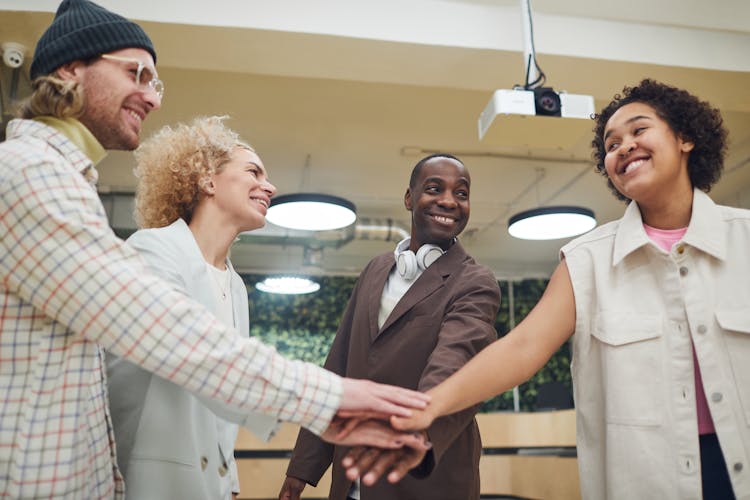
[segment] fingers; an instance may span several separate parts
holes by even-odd
[[[413,449],[421,451],[426,451],[432,448],[432,443],[427,440],[422,434],[416,433],[402,433],[400,439],[403,444],[403,447],[413,448]]]
[[[425,408],[430,399],[428,395],[415,391],[399,387],[375,383],[367,380],[352,379],[344,378],[342,382],[343,393],[339,411],[364,411],[408,417],[411,413],[410,408]]]
[[[338,440],[342,440],[351,434],[351,433],[362,421],[356,418],[350,418],[352,419],[345,420],[338,433],[335,437]]]
[[[377,455],[371,462],[367,468],[367,472],[361,478],[362,483],[368,486],[374,485],[399,459],[404,453],[402,450],[384,450],[377,454]],[[363,472],[367,464],[363,463]]]
[[[357,479],[370,472],[373,466],[382,456],[391,450],[384,450],[368,447],[360,447],[352,450],[347,455],[344,460],[351,457],[353,461],[351,466],[347,468],[346,474],[348,479],[353,480]],[[370,485],[374,484],[374,481],[381,476],[377,475],[374,480],[370,478],[373,482],[364,484]]]
[[[422,450],[415,450],[411,448],[405,448],[397,450],[380,450],[360,447],[352,449],[342,461],[342,465],[346,468],[347,479],[354,480],[360,477],[363,484],[370,486],[374,484],[386,473],[389,482],[394,483],[400,480],[414,467],[420,464],[426,452]]]
[[[395,449],[406,447],[421,451],[429,450],[431,445],[423,433],[413,432],[403,432],[395,430],[385,423],[375,420],[360,421],[356,420],[344,420],[337,417],[323,433],[320,437],[324,440],[334,444],[346,446],[369,446],[387,449]]]
[[[362,445],[393,449],[403,446],[401,438],[403,434],[390,428],[388,425],[382,422],[373,420],[368,420],[358,424],[352,429],[347,432],[345,437],[341,438],[336,437],[341,433],[340,431],[343,424],[339,423],[332,424],[320,437],[326,441],[336,444],[348,446],[357,446]]]
[[[349,480],[353,481],[359,478],[359,469],[358,464],[359,458],[367,449],[367,447],[360,446],[352,448],[342,460],[342,464],[346,470],[346,476]]]
[[[425,408],[429,402],[429,396],[423,393],[403,388],[379,384],[374,384],[378,386],[373,390],[383,401],[377,410],[383,413],[407,417],[412,415],[410,408],[421,409]]]
[[[391,416],[391,414],[382,413],[373,411],[353,410],[343,410],[341,409],[337,411],[336,416],[341,418],[346,419],[354,418],[360,420],[376,419],[379,420],[388,421]]]
[[[401,435],[386,425],[376,421],[368,421],[362,423],[350,433],[350,438],[357,441],[351,444],[357,444],[375,446],[381,448],[397,448],[404,445],[400,439]]]
[[[424,458],[426,452],[420,452],[415,450],[410,452],[406,452],[402,459],[394,464],[391,470],[388,474],[387,479],[389,483],[395,483],[399,481],[413,468],[419,465]]]
[[[421,409],[425,408],[431,399],[431,396],[421,392],[404,388],[382,384],[378,384],[383,397],[396,404],[413,408]]]

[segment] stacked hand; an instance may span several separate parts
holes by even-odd
[[[357,467],[357,475],[351,477],[348,469],[347,474],[351,479],[357,479],[360,470],[367,472],[369,467],[384,467],[386,462],[391,463],[398,462],[400,467],[405,469],[399,480],[410,469],[419,464],[427,451],[431,446],[424,433],[418,433],[397,431],[385,422],[373,419],[363,420],[352,418],[344,419],[337,416],[320,438],[335,444],[346,446],[356,446],[349,452],[355,454],[357,460],[351,460],[352,465]],[[306,481],[287,475],[279,494],[279,500],[298,500],[306,485]],[[369,471],[367,477],[363,480],[366,485],[373,485],[383,472],[375,472],[374,476]],[[346,468],[349,454],[343,463]],[[380,458],[377,462],[369,459]],[[381,452],[389,452],[380,457]]]
[[[337,417],[320,437],[324,440],[341,446],[365,446],[380,449],[397,450],[405,447],[425,451],[429,449],[431,445],[427,442],[426,437],[418,433],[397,431],[385,422],[373,419],[366,420],[348,419],[341,419]]]
[[[337,415],[326,430],[320,437],[324,440],[338,445],[351,446],[364,445],[387,449],[396,449],[404,446],[416,448],[424,447],[423,439],[411,433],[396,431],[384,422],[395,416],[410,418],[416,410],[426,408],[431,397],[423,393],[399,387],[381,384],[366,380],[343,378],[342,382],[343,388],[342,399]]]
[[[360,446],[352,449],[342,460],[342,464],[347,470],[346,474],[350,480],[361,479],[364,484],[369,486],[375,484],[383,475],[387,474],[387,480],[392,483],[398,482],[413,468],[419,465],[423,460],[427,450],[408,446],[397,449],[387,449],[368,446]],[[424,410],[413,410],[411,417],[403,417],[393,416],[390,420],[393,429],[399,431],[427,429],[434,419],[428,408]],[[427,433],[422,431],[418,434],[427,441]]]
[[[371,486],[375,484],[381,476],[387,473],[387,480],[392,483],[398,482],[413,468],[419,465],[423,460],[428,450],[424,448],[407,446],[397,449],[387,449],[362,446],[352,448],[342,461],[342,465],[347,469],[346,474],[348,479],[353,480],[360,478],[364,485]],[[413,436],[420,436],[424,442],[428,442],[426,433],[418,433]]]
[[[404,388],[361,379],[342,378],[342,399],[337,414],[342,417],[378,418],[386,421],[391,416],[410,417],[412,413],[411,409],[425,409],[430,400],[430,396],[420,392]]]
[[[364,474],[363,484],[373,485],[384,472],[393,469],[388,479],[394,482],[401,478],[413,467],[419,464],[431,446],[425,433],[408,432],[394,429],[387,421],[398,416],[408,422],[422,414],[421,410],[427,407],[430,397],[422,393],[398,387],[381,384],[370,381],[344,378],[342,401],[336,417],[320,437],[324,440],[334,444],[354,447],[344,460],[348,478],[355,479]],[[306,485],[306,481],[287,475],[279,494],[279,500],[298,500]]]

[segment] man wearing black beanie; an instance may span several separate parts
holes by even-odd
[[[150,39],[140,26],[87,0],[63,0],[52,23],[38,41],[30,70],[33,93],[20,112],[21,117],[40,121],[61,132],[69,138],[78,137],[78,144],[94,164],[103,158],[106,150],[134,150],[138,145],[142,122],[150,112],[160,107],[164,89],[163,83],[158,79],[155,67],[156,52]],[[16,129],[20,123],[9,126],[9,137]],[[137,76],[137,82],[127,75],[131,72]]]
[[[124,497],[124,482],[116,463],[114,438],[108,404],[104,350],[186,388],[239,423],[256,411],[299,424],[324,437],[340,436],[331,423],[337,411],[405,415],[407,407],[424,407],[426,399],[422,394],[366,381],[341,378],[314,365],[286,359],[264,344],[231,331],[203,308],[147,272],[137,253],[112,233],[96,190],[96,164],[110,150],[132,150],[138,146],[142,120],[161,105],[164,89],[155,69],[156,53],[148,36],[138,25],[87,0],[63,0],[51,25],[39,41],[31,67],[33,93],[7,129],[7,140],[0,145],[0,411],[0,496],[12,498],[97,499]],[[397,441],[421,445],[408,435],[399,435],[381,425],[374,436],[369,423],[369,438],[359,426],[346,438],[347,442],[397,447]],[[196,456],[196,474],[207,466]]]

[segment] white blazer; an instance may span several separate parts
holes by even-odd
[[[248,428],[263,440],[268,440],[279,424],[275,418],[262,415],[233,413],[195,396],[184,388],[119,358],[107,355],[110,406],[115,436],[118,463],[125,478],[127,498],[137,500],[159,499],[202,500],[210,499],[225,500],[231,498],[231,491],[239,491],[239,483],[233,453],[238,426],[221,418],[216,414]],[[181,218],[167,227],[137,231],[127,241],[143,256],[150,271],[171,283],[175,289],[187,295],[216,314],[219,307],[204,258],[188,226]],[[249,333],[249,321],[247,291],[242,280],[228,260],[235,329],[245,335]]]

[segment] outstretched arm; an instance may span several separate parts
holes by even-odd
[[[505,391],[527,380],[543,366],[555,352],[574,332],[576,319],[574,294],[566,263],[562,261],[555,270],[542,297],[535,307],[520,324],[505,336],[483,350],[456,373],[428,392],[433,398],[425,412],[415,411],[411,418],[392,417],[392,423],[395,428],[406,430],[425,428],[435,418],[455,412]]]
[[[410,418],[392,417],[391,422],[395,428],[403,430],[426,429],[438,417],[461,410],[511,388],[526,380],[543,366],[552,355],[574,332],[576,319],[574,294],[566,263],[562,261],[553,274],[542,298],[525,319],[509,333],[482,351],[458,371],[439,385],[428,391],[433,399],[424,411],[415,410]],[[364,476],[365,484],[373,484],[385,473],[389,482],[395,483],[404,477],[414,465],[412,457],[401,456],[391,451],[363,453],[362,449],[355,449],[342,460],[350,479]]]
[[[17,303],[24,301],[34,307],[35,311],[58,323],[55,333],[66,346],[79,341],[85,353],[95,353],[98,345],[144,369],[184,387],[200,397],[213,400],[233,414],[259,412],[302,425],[317,433],[323,432],[342,403],[351,404],[341,395],[345,390],[340,377],[311,364],[287,359],[255,338],[240,338],[217,320],[202,306],[174,290],[174,285],[147,273],[140,255],[111,232],[97,194],[77,172],[65,165],[44,160],[14,172],[0,182],[0,212],[5,214],[0,239],[1,267],[8,272],[4,283],[8,295]],[[393,406],[420,406],[422,395],[406,396],[406,400],[417,399],[419,403],[411,405],[403,399],[403,389],[372,387],[354,405],[356,409],[393,413]],[[31,331],[31,344],[40,332]]]

